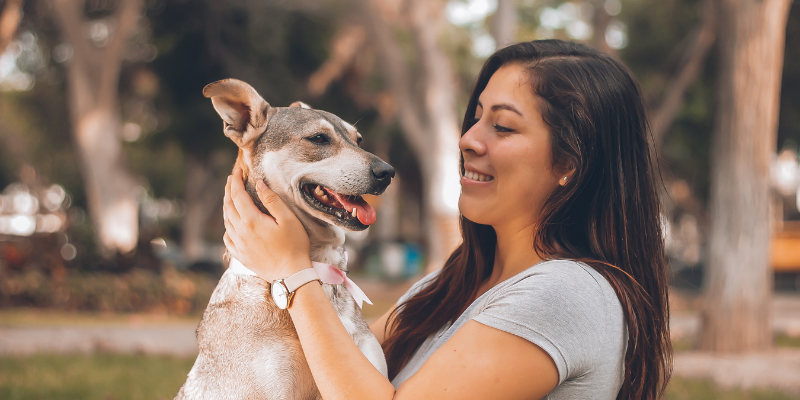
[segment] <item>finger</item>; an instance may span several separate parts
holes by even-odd
[[[231,234],[228,236],[234,236],[238,238],[238,235],[235,233],[237,232],[235,226],[229,219],[225,218],[224,221],[224,225],[226,232]]]
[[[297,218],[294,214],[277,194],[268,187],[263,181],[259,180],[256,186],[258,195],[260,200],[270,214],[275,220],[278,225],[291,218]]]
[[[252,199],[245,189],[242,170],[240,168],[236,168],[232,177],[230,186],[231,196],[234,205],[240,217],[253,218],[264,215],[255,205]]]
[[[223,241],[227,250],[234,258],[238,258],[238,252],[234,242],[232,240],[229,236],[227,232],[226,232],[223,237]]]
[[[225,194],[223,204],[223,211],[226,218],[234,222],[238,223],[241,218],[232,201],[231,194],[231,183],[233,177],[229,176],[226,185],[225,190]]]

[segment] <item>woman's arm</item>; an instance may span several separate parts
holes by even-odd
[[[390,382],[377,371],[352,341],[319,284],[310,284],[299,288],[289,311],[310,368],[320,392],[325,399],[412,399],[502,399],[541,398],[557,384],[558,374],[554,363],[547,353],[537,346],[514,335],[471,321],[464,326],[424,363],[421,369],[398,389],[397,394]],[[258,210],[244,189],[241,172],[237,170],[226,186],[225,206],[226,246],[233,255],[267,281],[283,278],[310,266],[308,238],[301,224],[276,194],[262,184],[258,185],[260,199],[272,216],[266,215]],[[373,324],[373,330],[382,333],[388,313]]]
[[[395,391],[391,384],[370,362],[361,352],[345,329],[320,285],[304,285],[298,290],[289,312],[296,328],[300,342],[318,388],[324,399],[378,399],[385,400],[392,399]]]

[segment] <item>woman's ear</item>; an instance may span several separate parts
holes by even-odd
[[[559,169],[560,173],[558,174],[559,178],[559,185],[564,186],[571,181],[575,173],[575,167],[570,163],[569,165]]]

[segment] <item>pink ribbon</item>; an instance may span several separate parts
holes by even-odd
[[[366,295],[351,279],[347,277],[345,272],[332,265],[312,261],[312,265],[319,275],[323,283],[337,285],[344,283],[345,287],[349,291],[359,307],[359,308],[363,308],[363,302],[366,302],[371,305],[373,304]]]

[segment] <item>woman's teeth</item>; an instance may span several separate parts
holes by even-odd
[[[465,171],[464,176],[469,179],[477,181],[489,181],[493,180],[493,176],[484,175],[468,171]]]

